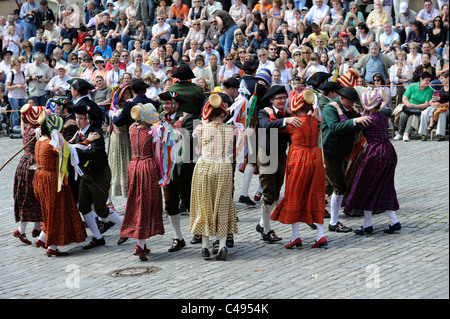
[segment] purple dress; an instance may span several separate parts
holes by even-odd
[[[371,211],[378,210],[399,210],[399,205],[394,184],[395,169],[397,164],[397,155],[395,149],[389,140],[388,121],[384,114],[377,112],[369,116],[372,118],[372,122],[367,128],[357,125],[362,131],[368,143],[362,160],[354,181],[344,209],[344,213],[349,213],[354,209],[358,209]]]

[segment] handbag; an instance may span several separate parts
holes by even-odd
[[[402,111],[409,115],[419,115],[420,117],[421,113],[421,110],[415,108],[407,107],[405,104],[402,109]]]

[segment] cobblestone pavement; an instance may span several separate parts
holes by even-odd
[[[188,244],[192,236],[188,231],[189,215],[182,215],[182,230],[188,245],[180,252],[168,253],[172,238],[172,231],[167,217],[163,218],[167,234],[149,239],[147,244],[151,250],[148,262],[142,262],[132,254],[136,242],[133,238],[118,247],[119,229],[116,225],[105,234],[106,245],[89,251],[82,250],[82,243],[59,248],[70,253],[67,257],[47,257],[43,249],[25,245],[11,235],[16,228],[13,212],[13,178],[20,154],[0,172],[1,187],[0,192],[0,297],[5,298],[43,298],[60,299],[113,298],[240,299],[308,299],[323,298],[436,299],[449,299],[449,143],[432,141],[422,142],[416,139],[408,143],[401,141],[394,143],[399,159],[396,174],[396,187],[401,208],[397,213],[403,228],[397,233],[389,235],[383,233],[389,219],[384,213],[373,216],[374,234],[358,237],[352,233],[341,234],[329,232],[325,221],[325,235],[329,241],[328,249],[310,249],[317,233],[306,225],[299,227],[304,246],[298,249],[288,250],[282,247],[290,239],[291,227],[272,221],[272,227],[283,240],[278,244],[266,244],[254,229],[260,217],[260,205],[250,208],[238,203],[243,174],[237,172],[235,198],[239,221],[239,233],[235,238],[235,247],[230,249],[227,261],[205,260],[201,257],[201,246]],[[22,147],[22,141],[0,136],[0,165]],[[345,216],[341,212],[340,219],[345,225],[356,228],[362,225],[362,217]],[[113,197],[114,204],[120,215],[125,211],[126,199]],[[253,178],[250,190],[252,196],[256,190],[257,179]],[[156,270],[139,276],[125,276],[131,273],[139,273],[147,270]],[[28,238],[31,239],[31,224],[27,229]],[[126,269],[145,266],[149,269]]]

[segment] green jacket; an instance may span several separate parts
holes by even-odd
[[[180,110],[187,113],[191,114],[196,118],[200,118],[204,102],[206,97],[201,88],[195,84],[188,82],[176,82],[171,86],[170,90],[179,94],[189,102],[185,103],[180,103]]]
[[[342,106],[338,97],[329,102],[334,101],[338,103],[342,111],[348,120],[340,122],[338,111],[328,103],[324,108],[322,113],[323,119],[322,123],[323,139],[323,150],[325,152],[338,157],[346,157],[350,156],[356,135],[356,131],[352,119],[360,115],[353,111],[348,111]]]

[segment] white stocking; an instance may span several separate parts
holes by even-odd
[[[219,250],[226,246],[226,236],[224,237],[219,237]]]
[[[169,219],[171,223],[172,227],[174,231],[174,239],[177,239],[182,240],[183,238],[181,231],[181,227],[180,223],[181,215],[180,214],[169,216]]]
[[[269,205],[263,204],[261,208],[262,222],[264,229],[264,233],[267,234],[270,230],[271,232],[270,220],[270,216],[272,212],[273,206],[274,205]]]
[[[317,227],[317,239],[315,240],[319,241],[323,236],[324,238],[324,235],[323,224],[314,223]]]
[[[248,192],[252,178],[254,170],[254,166],[249,164],[247,164],[244,171],[244,177],[242,191],[241,190],[241,195],[245,197],[248,197]]]
[[[209,236],[206,236],[202,235],[202,248],[210,249],[209,248]]]
[[[372,216],[372,211],[364,210],[364,220],[363,227],[366,228],[371,226],[372,224],[371,220]]]
[[[299,238],[299,229],[300,223],[298,222],[293,224],[292,225],[292,236],[291,241],[293,241],[298,238]]]
[[[97,224],[95,220],[95,215],[93,211],[91,211],[91,212],[85,215],[83,215],[83,217],[87,225],[93,234],[93,236],[97,239],[101,239],[102,237],[98,228]]]
[[[389,225],[390,224],[391,226],[399,222],[399,220],[397,218],[395,211],[390,210],[386,210],[387,215],[389,216],[390,221]]]
[[[29,222],[19,222],[18,230],[20,234],[24,234],[26,229],[27,223]]]
[[[41,231],[39,236],[38,239],[39,240],[45,243],[46,241],[46,234],[42,231]]]
[[[34,229],[41,231],[39,230],[41,230],[41,226],[40,222],[35,222],[34,225]]]
[[[142,249],[144,250],[146,242],[146,239],[138,239],[137,241],[137,245],[139,245],[141,249]]]
[[[109,209],[109,214],[108,219],[121,227],[123,219],[117,213],[117,212],[111,209]]]
[[[338,221],[338,218],[339,212],[342,202],[344,195],[336,195],[334,192],[331,197],[330,210],[330,225],[336,225]]]

